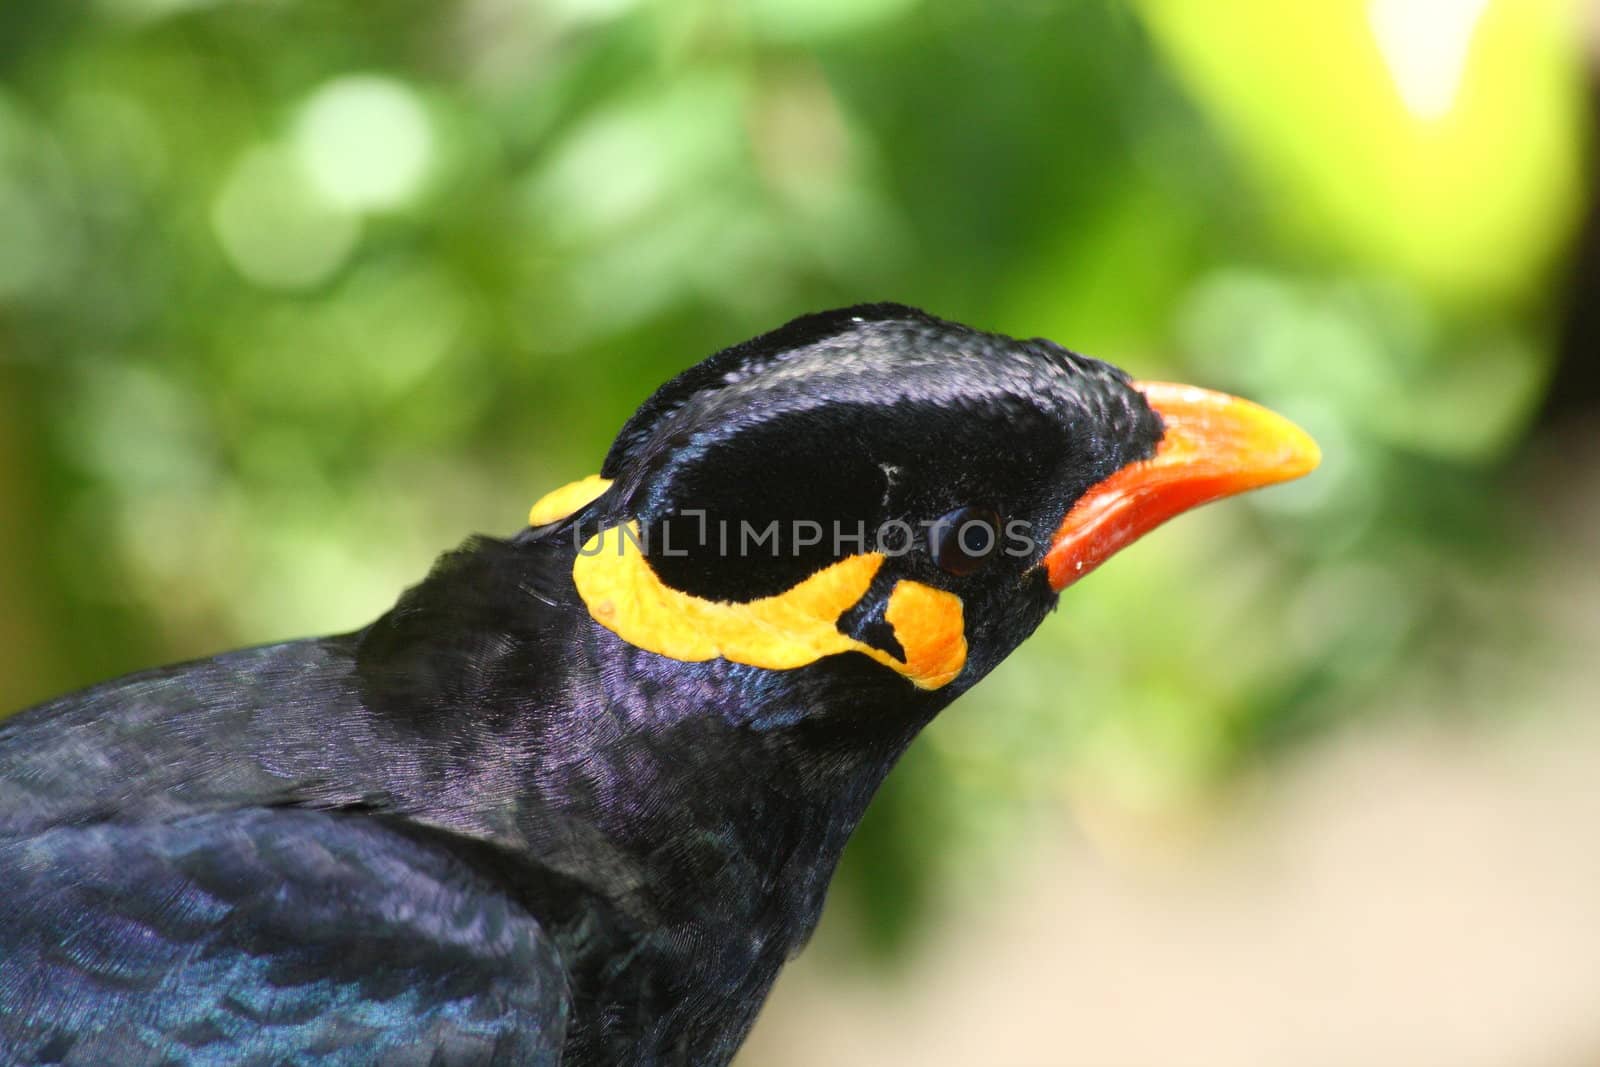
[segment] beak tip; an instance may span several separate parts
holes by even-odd
[[[1303,429],[1286,419],[1282,419],[1281,437],[1282,445],[1281,459],[1277,467],[1275,481],[1290,481],[1309,475],[1321,465],[1322,452],[1315,440]]]

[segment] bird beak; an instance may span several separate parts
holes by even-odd
[[[1087,574],[1119,550],[1172,517],[1198,505],[1253,489],[1301,477],[1320,464],[1320,450],[1305,432],[1286,419],[1249,401],[1191,386],[1160,382],[1133,382],[1164,423],[1164,433],[1153,456],[1124,467],[1091,488],[1078,499],[1057,530],[1043,562],[1053,589],[1058,591]]]

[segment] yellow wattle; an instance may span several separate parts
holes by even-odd
[[[782,593],[744,603],[706,600],[666,586],[651,568],[640,547],[637,523],[602,531],[587,540],[573,566],[576,589],[595,620],[634,646],[682,661],[697,662],[717,658],[779,671],[804,666],[826,656],[856,650],[906,677],[921,689],[937,689],[953,680],[965,665],[966,647],[961,599],[953,594],[907,580],[897,582],[884,613],[907,656],[903,661],[837,630],[837,619],[864,596],[885,559],[881,553],[860,553],[832,564]]]
[[[567,518],[602,495],[612,482],[596,473],[562,486],[546,494],[532,505],[528,520],[529,526],[541,526]]]

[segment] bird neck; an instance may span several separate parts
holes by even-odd
[[[607,631],[587,628],[567,649],[579,698],[546,709],[535,732],[549,737],[531,771],[519,808],[526,847],[539,863],[598,898],[620,919],[597,937],[591,915],[558,933],[581,1000],[594,1008],[580,1017],[633,1013],[639,1028],[591,1032],[581,1017],[574,1027],[578,1063],[648,1063],[637,1050],[661,1048],[663,1062],[725,1062],[750,1025],[783,964],[804,944],[816,926],[837,861],[873,794],[917,729],[898,706],[873,707],[869,698],[848,709],[814,708],[807,684],[775,684],[771,676],[724,662],[676,665],[622,645]],[[619,957],[631,961],[625,973],[615,971]]]
[[[782,963],[814,929],[834,867],[871,797],[918,729],[949,698],[923,692],[862,656],[838,656],[792,671],[768,671],[720,660],[682,662],[637,649],[593,621],[571,587],[571,558],[552,544],[480,541],[453,555],[362,637],[358,661],[364,703],[391,731],[413,737],[406,749],[428,753],[422,792],[402,802],[434,825],[484,841],[577,884],[613,909],[641,937],[668,930],[682,950],[671,965],[685,982],[763,994]]]
[[[851,708],[828,708],[818,678],[789,679],[719,660],[694,664],[674,662],[630,647],[602,628],[586,626],[569,646],[573,675],[569,699],[546,708],[535,733],[560,740],[541,747],[523,809],[527,833],[544,861],[573,874],[603,870],[622,872],[606,889],[624,909],[652,923],[724,924],[740,931],[769,924],[768,934],[792,949],[810,935],[835,865],[874,792],[924,721],[899,703],[871,706],[879,678],[864,678]],[[863,676],[878,669],[863,659],[862,664],[828,663],[834,676],[861,666]]]

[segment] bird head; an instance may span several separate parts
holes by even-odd
[[[1135,382],[1118,369],[1043,340],[1021,341],[968,328],[898,305],[871,305],[812,315],[711,357],[661,387],[622,428],[598,475],[555,491],[532,508],[531,526],[572,536],[574,587],[595,622],[638,649],[684,663],[720,660],[855,688],[872,683],[934,711],[980,679],[1033,632],[1065,587],[1165,519],[1208,500],[1305,474],[1319,462],[1316,446],[1298,427],[1249,402],[1191,387]]]

